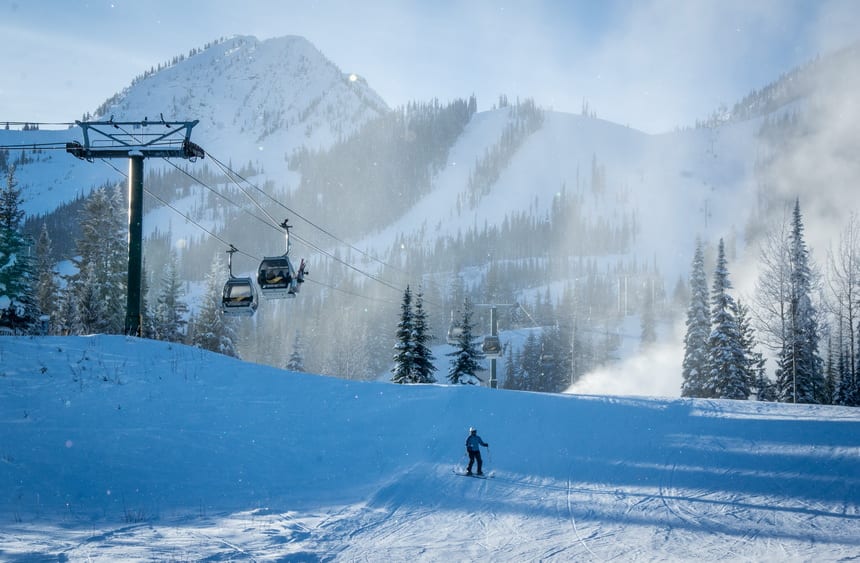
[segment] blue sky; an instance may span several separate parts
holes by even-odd
[[[443,101],[476,93],[480,109],[489,109],[501,94],[534,98],[542,107],[579,113],[584,99],[599,117],[654,133],[693,123],[723,103],[727,105],[816,55],[860,39],[860,3],[853,0],[667,0],[551,1],[547,0],[397,1],[182,0],[114,1],[0,0],[0,31],[7,47],[0,68],[0,121],[64,122],[80,118],[149,68],[221,36],[254,35],[261,39],[285,35],[304,35],[345,72],[360,73],[391,106],[437,97]]]

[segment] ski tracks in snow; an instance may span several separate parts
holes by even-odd
[[[597,558],[597,556],[590,548],[577,529],[576,519],[573,512],[571,499],[572,493],[571,491],[572,487],[570,478],[567,479],[567,492],[566,496],[569,519],[574,533],[579,541],[592,557]]]

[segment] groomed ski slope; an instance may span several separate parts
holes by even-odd
[[[0,339],[0,561],[268,561],[655,561],[678,560],[831,561],[860,559],[860,409],[782,405],[745,402],[536,394],[444,385],[405,386],[359,382],[290,372],[249,364],[185,346],[114,336]],[[495,478],[484,480],[456,477],[451,470],[463,462],[463,442],[471,424],[491,446],[484,459]]]

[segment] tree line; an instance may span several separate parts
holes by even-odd
[[[12,334],[122,334],[125,329],[127,282],[127,228],[124,219],[127,206],[124,189],[104,186],[98,188],[78,206],[80,233],[74,241],[71,273],[61,274],[58,270],[52,239],[44,222],[35,241],[24,231],[21,191],[15,178],[15,166],[10,166],[0,193],[0,329]],[[179,274],[178,257],[172,250],[157,279],[144,278],[141,336],[167,341],[184,342],[236,357],[235,333],[230,324],[222,319],[219,309],[223,264],[215,260],[207,280],[207,295],[199,311],[191,315],[184,299],[185,284]]]
[[[724,243],[720,239],[711,291],[707,288],[702,243],[697,242],[690,275],[690,300],[687,312],[682,369],[681,396],[746,400],[752,398],[759,400],[814,404],[860,405],[860,386],[858,358],[858,290],[860,280],[860,231],[853,218],[841,238],[838,253],[828,256],[829,270],[826,284],[821,284],[821,277],[812,263],[805,240],[800,202],[796,199],[791,218],[771,229],[762,245],[759,260],[761,267],[752,302],[748,305],[732,295]],[[771,378],[762,348],[770,352],[775,366]]]

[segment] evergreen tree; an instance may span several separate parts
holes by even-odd
[[[541,373],[541,347],[538,336],[534,331],[530,331],[524,344],[520,357],[519,370],[522,390],[535,391],[539,389]]]
[[[746,400],[750,394],[747,364],[740,332],[735,315],[736,305],[728,291],[731,287],[728,274],[724,243],[720,238],[712,291],[711,332],[708,342],[708,378],[705,391],[707,397]]]
[[[657,340],[656,329],[656,325],[653,298],[650,293],[645,297],[640,321],[641,331],[640,344],[642,349],[646,349],[653,345]]]
[[[146,274],[141,277],[141,308],[140,313],[141,321],[139,329],[140,334],[143,338],[152,339],[156,339],[156,328],[155,330],[156,321],[150,301],[150,277]],[[142,272],[148,272],[148,271],[145,257],[142,264]]]
[[[105,322],[106,314],[105,303],[102,299],[97,284],[78,281],[74,296],[74,329],[77,334],[93,334],[105,331]],[[96,279],[95,264],[89,262],[83,272],[79,272],[78,280]]]
[[[783,402],[806,403],[821,403],[826,400],[822,358],[818,355],[819,332],[816,308],[812,300],[814,280],[807,249],[804,239],[804,229],[798,200],[796,200],[793,213],[789,247],[790,251],[789,261],[790,265],[787,336],[778,358],[777,383],[779,398]]]
[[[763,354],[756,349],[757,343],[754,329],[751,321],[749,308],[739,299],[735,303],[735,315],[738,327],[741,345],[745,361],[744,368],[751,391],[755,391],[756,399],[762,401],[775,401],[773,384],[767,377],[765,367],[765,360]]]
[[[188,311],[188,307],[182,299],[183,295],[182,281],[179,277],[178,268],[178,259],[175,252],[171,251],[166,265],[161,288],[157,298],[154,320],[155,339],[173,342],[182,342],[185,337],[185,329],[187,322],[184,317]]]
[[[74,333],[74,327],[73,322],[75,318],[75,311],[76,309],[71,291],[61,290],[58,295],[57,303],[54,314],[52,318],[52,334],[67,335]]]
[[[401,313],[395,336],[396,340],[395,346],[394,365],[391,370],[392,374],[391,380],[396,383],[414,383],[413,375],[415,371],[414,362],[413,324],[412,295],[409,287],[407,284],[401,304]]]
[[[519,357],[518,355],[515,360],[512,347],[507,347],[505,365],[505,376],[501,386],[505,389],[514,390],[521,390],[520,374],[518,369]]]
[[[532,390],[551,393],[557,393],[563,391],[569,384],[570,380],[569,373],[564,369],[563,358],[566,347],[564,343],[565,341],[562,337],[562,330],[558,327],[551,327],[542,332],[539,340],[540,352],[538,358],[538,370],[537,385],[532,387]]]
[[[116,189],[112,193],[103,188],[94,191],[84,205],[81,218],[81,237],[76,242],[78,257],[73,259],[78,271],[68,278],[67,291],[71,292],[69,298],[74,309],[74,318],[67,323],[75,332],[88,334],[95,333],[122,334],[125,328],[126,287],[127,277],[127,239],[124,222],[125,208],[120,191]]]
[[[838,391],[840,376],[840,362],[839,358],[842,356],[840,346],[834,342],[834,338],[832,334],[827,334],[827,353],[823,370],[825,386],[825,394],[827,404],[840,404],[838,401]]]
[[[682,365],[682,383],[681,396],[686,397],[705,397],[708,355],[708,340],[711,330],[710,316],[708,303],[709,297],[705,273],[704,258],[701,241],[697,241],[690,277],[690,300],[686,322],[687,330],[684,342],[684,357]]]
[[[305,372],[303,350],[300,331],[297,330],[294,339],[293,348],[285,369],[296,372]]]
[[[436,370],[434,363],[435,359],[428,345],[432,338],[427,321],[427,316],[423,304],[423,292],[419,289],[415,301],[412,330],[413,364],[413,379],[418,383],[433,383],[437,381],[433,374]]]
[[[24,214],[20,207],[22,200],[15,176],[15,165],[8,167],[6,175],[6,182],[0,191],[0,323],[16,332],[29,333],[35,329],[38,319],[38,313],[34,292],[35,282],[32,262],[29,251],[32,242],[21,232],[21,224]]]
[[[51,319],[55,318],[58,305],[59,287],[57,281],[57,275],[52,256],[52,242],[45,224],[43,223],[36,246],[36,264],[35,273],[37,282],[35,296],[37,308]]]
[[[206,289],[199,312],[195,320],[193,333],[191,341],[194,346],[233,357],[238,357],[236,346],[236,334],[231,322],[221,314],[221,296],[223,287],[221,281],[224,276],[225,267],[219,253],[216,255],[206,279]]]
[[[484,370],[479,361],[484,357],[477,347],[476,342],[472,334],[472,306],[470,300],[465,299],[460,326],[462,330],[455,345],[455,350],[447,355],[454,358],[448,373],[448,380],[454,384],[469,384],[474,385],[479,384],[483,381],[477,376],[477,372]]]

